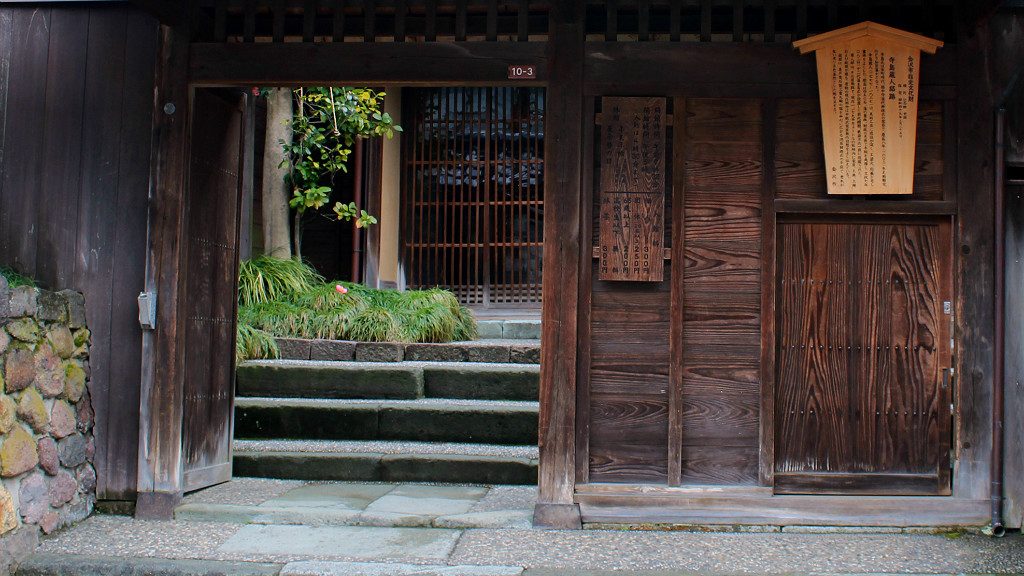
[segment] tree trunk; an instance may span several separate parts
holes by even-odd
[[[288,173],[287,165],[282,165],[286,157],[280,141],[291,142],[293,135],[291,124],[293,115],[292,90],[288,88],[272,88],[269,93],[267,105],[267,120],[262,179],[262,204],[264,253],[270,256],[281,258],[290,258],[292,254],[289,230],[289,204],[290,192],[285,178]]]

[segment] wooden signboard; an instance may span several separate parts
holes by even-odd
[[[814,51],[816,55],[828,189],[828,194],[865,195],[892,194],[912,194],[913,184],[921,51],[933,54],[944,43],[929,38],[870,22],[866,22],[795,42],[802,55]]]
[[[602,101],[602,113],[600,117],[601,141],[599,258],[599,280],[662,281],[664,276],[663,244],[664,226],[666,99],[660,98],[604,97]]]

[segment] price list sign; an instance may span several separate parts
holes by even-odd
[[[613,281],[662,281],[664,277],[664,259],[663,255],[665,174],[666,98],[641,98],[607,97],[602,99],[602,111],[599,123],[601,132],[599,214],[599,279]]]
[[[934,53],[943,43],[929,38],[873,23],[866,22],[793,43],[803,53],[814,51],[816,55],[828,189],[829,194],[859,195],[912,194],[916,137],[921,52]]]

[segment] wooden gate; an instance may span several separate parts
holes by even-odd
[[[405,123],[409,130],[405,155],[406,173],[403,186],[404,218],[404,268],[409,288],[443,287],[454,292],[463,304],[479,307],[537,307],[541,300],[541,257],[543,242],[543,133],[544,89],[508,88],[441,88],[408,91]]]
[[[775,492],[790,493],[949,494],[950,392],[949,388],[951,303],[949,223],[874,222],[826,223],[787,223],[780,225],[777,324],[778,339],[775,411],[776,445]]]
[[[185,307],[183,449],[184,492],[230,480],[237,302],[238,241],[241,201],[242,148],[244,133],[244,100],[235,92],[198,89],[194,95],[185,219],[188,242],[185,252],[185,288],[182,298]]]

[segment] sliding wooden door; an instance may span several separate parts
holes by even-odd
[[[862,222],[824,223],[789,222],[779,225],[779,260],[775,418],[776,441],[775,492],[780,493],[942,494],[949,494],[950,400],[950,328],[952,316],[950,227],[947,221]]]

